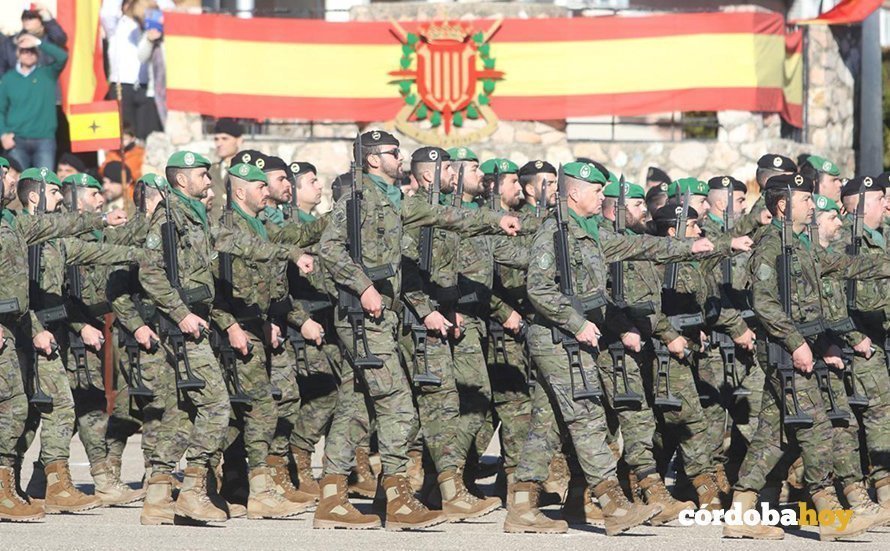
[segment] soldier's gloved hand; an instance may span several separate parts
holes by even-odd
[[[808,344],[804,343],[795,350],[793,351],[792,356],[793,367],[803,373],[811,373],[814,367],[814,360],[812,352]]]
[[[866,336],[862,341],[857,344],[853,346],[854,352],[864,358],[869,359],[873,354],[872,342],[870,338]]]
[[[621,339],[622,343],[627,350],[634,352],[641,352],[641,336],[638,330],[635,328],[621,335]]]
[[[311,319],[309,319],[303,323],[300,328],[300,332],[306,342],[314,342],[317,346],[321,346],[324,336],[324,330],[322,325]]]
[[[736,237],[731,240],[731,246],[733,251],[747,252],[751,250],[754,242],[750,237],[746,236]]]
[[[750,351],[754,351],[754,344],[755,336],[754,332],[750,329],[746,329],[745,333],[738,337],[733,340],[735,344],[741,347],[746,350]]]
[[[88,324],[81,329],[80,334],[85,345],[92,348],[97,351],[101,348],[104,338],[101,331]]]
[[[453,324],[446,319],[442,314],[437,311],[433,311],[424,318],[424,325],[428,330],[439,334],[443,337],[447,336],[449,329],[453,327]]]
[[[521,224],[520,220],[516,217],[511,215],[505,215],[499,220],[499,225],[507,235],[514,236],[518,233],[521,228]]]
[[[240,326],[238,323],[233,323],[227,330],[229,342],[231,347],[242,356],[248,356],[248,344],[249,340],[245,331]]]
[[[273,349],[278,349],[281,345],[281,334],[282,336],[281,328],[277,325],[273,323],[268,323],[264,328],[266,331],[266,336],[267,340],[271,345]]]
[[[312,256],[307,254],[301,255],[296,263],[302,274],[308,274],[312,272],[314,268],[314,260]]]
[[[54,340],[52,333],[45,330],[37,334],[33,339],[34,348],[41,352],[43,355],[49,357],[52,353],[52,344]]]
[[[360,298],[361,304],[365,312],[366,312],[373,318],[381,318],[383,310],[382,297],[373,285],[370,285],[362,294]]]
[[[200,338],[202,328],[208,328],[208,323],[198,316],[192,313],[188,313],[178,324],[179,329],[185,334],[191,336],[196,339]]]
[[[830,367],[840,370],[846,369],[841,356],[841,349],[837,345],[833,344],[828,347],[823,356],[823,361]]]
[[[146,350],[150,350],[154,347],[152,341],[157,342],[160,340],[157,334],[147,325],[143,325],[134,332],[134,337],[141,347]]]
[[[598,340],[601,335],[601,333],[594,323],[588,321],[583,327],[581,331],[575,335],[579,343],[586,344],[594,348],[598,347]]]
[[[702,238],[697,240],[692,244],[691,251],[694,254],[708,253],[714,250],[714,246],[712,242],[706,238]]]
[[[688,343],[685,337],[679,336],[667,344],[667,348],[670,354],[678,358],[684,358],[686,349],[688,348]]]
[[[127,216],[125,211],[121,209],[116,209],[107,213],[106,217],[106,221],[108,226],[118,226],[127,223]]]
[[[521,329],[522,325],[522,318],[519,313],[513,310],[506,321],[504,321],[503,326],[506,330],[510,331],[513,335],[518,335]]]

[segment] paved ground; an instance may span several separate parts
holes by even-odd
[[[890,528],[864,535],[849,543],[822,544],[813,529],[790,532],[782,542],[721,540],[719,527],[640,527],[620,537],[606,538],[600,529],[588,527],[570,530],[567,535],[509,535],[501,532],[505,511],[498,511],[478,521],[446,525],[434,531],[413,533],[393,533],[382,530],[368,531],[312,530],[310,514],[284,521],[251,521],[240,519],[230,521],[224,526],[199,527],[189,526],[144,527],[139,524],[139,507],[104,509],[78,515],[51,515],[44,523],[31,525],[0,523],[0,550],[75,549],[103,550],[108,549],[146,550],[213,549],[353,549],[394,551],[403,549],[450,550],[468,550],[533,549],[537,551],[598,548],[631,551],[714,549],[736,550],[751,549],[812,550],[812,548],[869,550],[874,549],[890,550]],[[142,466],[139,437],[135,435],[128,445],[124,460],[123,480],[135,484],[140,480]],[[93,491],[85,456],[79,441],[75,439],[72,452],[72,472],[76,484],[86,491]],[[24,476],[30,477],[30,464],[36,456],[36,444],[29,454]],[[370,502],[359,502],[359,508],[368,513]],[[556,515],[556,508],[548,508],[547,513]]]

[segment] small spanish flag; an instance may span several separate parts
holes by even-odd
[[[84,104],[71,104],[68,118],[72,151],[76,152],[96,151],[102,149],[120,149],[120,121],[117,101],[101,101]]]

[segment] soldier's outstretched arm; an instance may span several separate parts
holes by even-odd
[[[503,232],[499,224],[503,215],[486,209],[471,210],[454,208],[449,206],[431,205],[417,196],[403,198],[401,211],[403,224],[407,227],[425,226],[429,225],[457,232],[466,237],[487,234],[502,234]]]
[[[142,326],[146,324],[147,320],[143,320],[131,294],[131,268],[120,268],[111,272],[108,279],[107,292],[108,299],[117,320],[126,330],[132,333]]]
[[[691,252],[691,243],[684,240],[646,235],[636,235],[630,236],[611,233],[601,235],[601,247],[607,263],[626,260],[647,260],[661,263],[680,262],[695,259],[696,255]]]
[[[89,242],[74,238],[65,238],[61,240],[65,248],[68,264],[87,265],[91,264],[102,265],[109,265],[139,263],[144,260],[162,261],[162,257],[156,252],[141,248],[96,242]]]
[[[539,230],[536,234],[533,243],[532,250],[536,251],[537,258],[529,264],[527,280],[527,293],[532,304],[539,313],[552,322],[574,335],[579,333],[583,329],[587,322],[586,318],[574,308],[571,300],[561,292],[556,280],[557,276],[556,259],[554,245],[555,222],[548,220]]]
[[[234,230],[220,224],[212,230],[213,236],[214,250],[219,253],[228,253],[238,257],[260,262],[265,262],[274,260],[283,261],[289,260],[295,262],[306,252],[298,246],[277,244],[268,242],[254,235]]]
[[[865,280],[874,280],[890,278],[890,255],[885,254],[877,255],[866,255],[862,254],[855,256],[823,250],[817,257],[822,276],[834,276],[846,279]]]
[[[299,247],[306,248],[316,244],[320,241],[322,234],[328,223],[329,216],[322,216],[311,222],[306,224],[288,224],[280,228],[271,224],[267,226],[270,238],[273,243],[289,245],[295,245]]]
[[[360,295],[372,285],[372,281],[368,278],[360,265],[353,261],[349,254],[347,228],[346,203],[349,195],[344,195],[335,205],[329,216],[330,221],[322,234],[319,250],[319,255],[323,261],[323,265],[335,282],[348,288],[355,293]]]
[[[491,248],[495,262],[502,265],[520,270],[526,270],[530,259],[531,249],[523,246],[527,241],[502,235],[497,235],[489,237]]]
[[[105,228],[102,215],[89,213],[71,213],[69,214],[57,214],[50,216],[30,216],[17,218],[17,227],[26,241],[30,245],[41,243],[50,239],[69,236],[73,236],[90,231]]]

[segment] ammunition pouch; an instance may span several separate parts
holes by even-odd
[[[364,272],[371,281],[375,282],[389,279],[396,276],[396,271],[392,264],[386,264],[381,266],[371,267],[365,267]]]
[[[68,314],[64,305],[61,305],[36,311],[35,310],[35,315],[40,323],[45,327],[68,319]]]
[[[12,314],[21,312],[19,302],[17,298],[13,297],[13,298],[4,299],[0,299],[0,315],[7,314]]]
[[[190,305],[203,302],[206,302],[212,299],[213,295],[210,289],[207,285],[202,285],[189,289],[180,289],[180,294],[181,298],[186,305]]]

